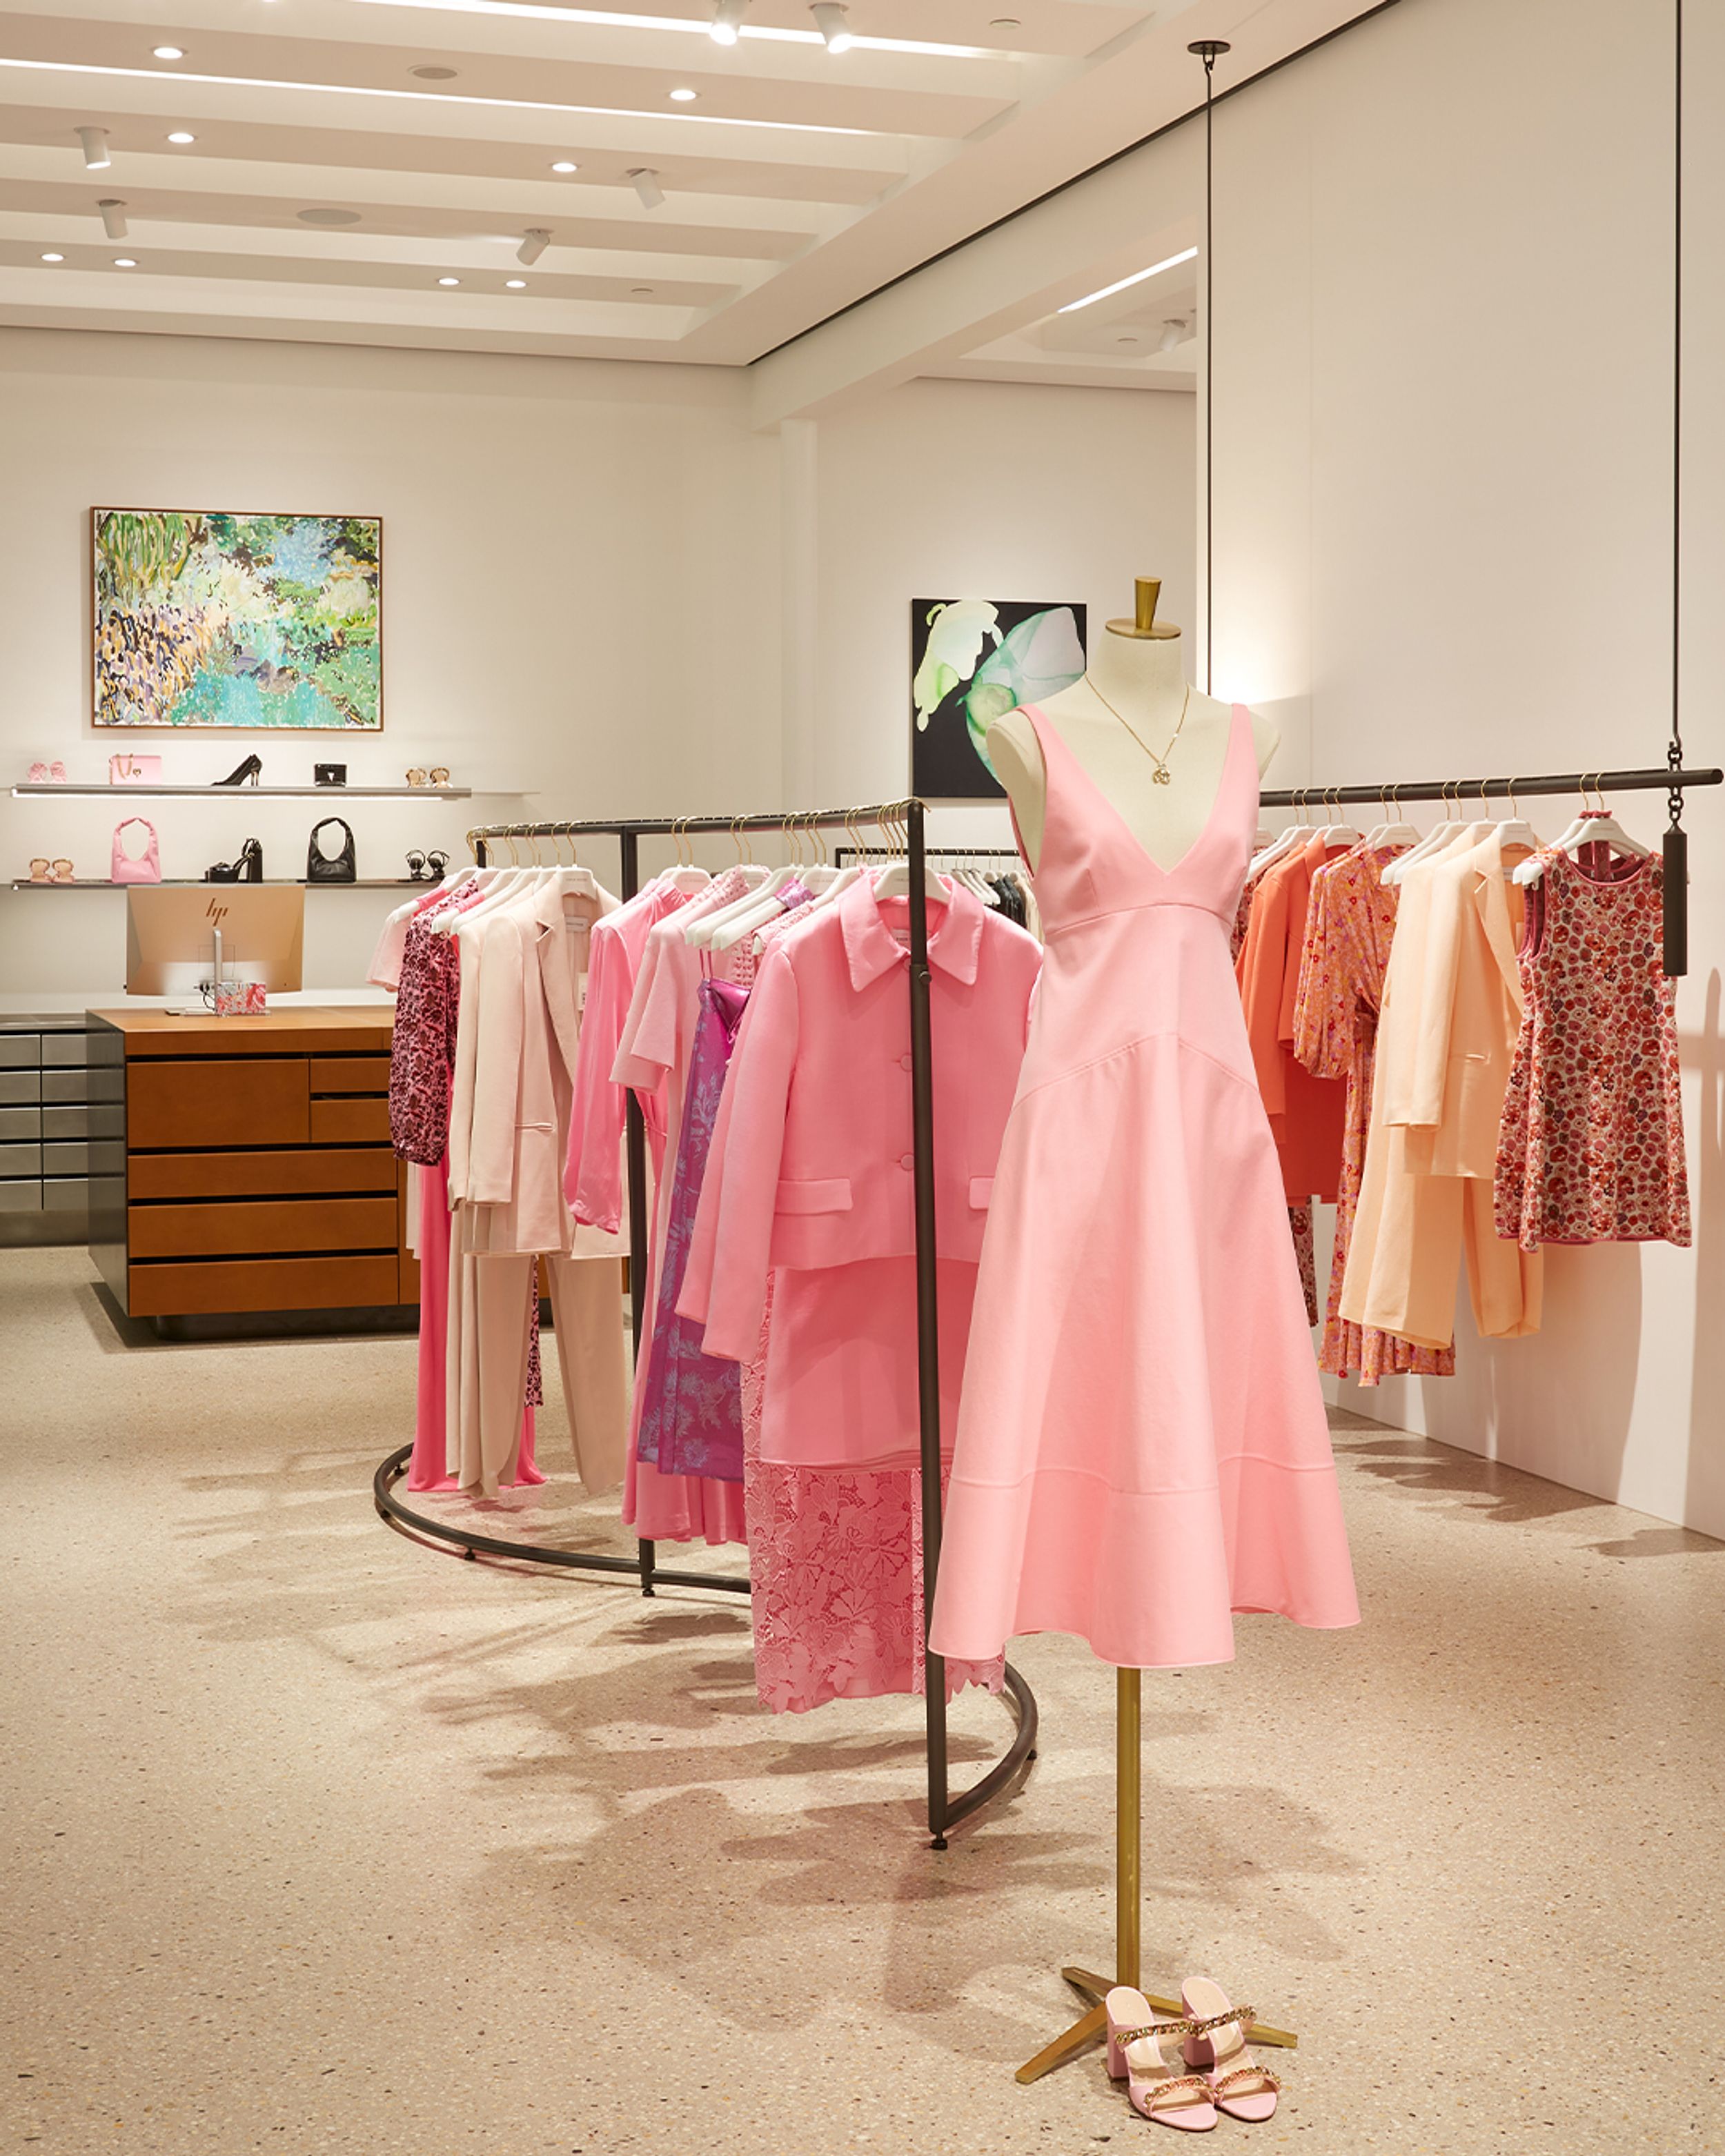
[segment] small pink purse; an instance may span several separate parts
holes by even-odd
[[[110,755],[109,765],[110,783],[159,783],[162,779],[162,762],[159,756],[121,753]]]
[[[157,835],[154,825],[140,817],[124,819],[115,829],[112,844],[110,880],[115,884],[160,883],[162,880]],[[133,825],[140,825],[149,833],[147,847],[141,858],[132,859],[124,850],[122,834]]]

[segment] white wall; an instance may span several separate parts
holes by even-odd
[[[1222,110],[1217,122],[1217,632],[1219,680],[1252,698],[1311,696],[1312,778],[1339,781],[1661,762],[1669,701],[1671,85],[1669,14],[1584,0],[1411,0]],[[1692,797],[1692,968],[1678,1000],[1697,1220],[1697,1246],[1551,1250],[1543,1337],[1482,1347],[1463,1317],[1459,1377],[1348,1392],[1350,1404],[1584,1489],[1725,1536],[1725,1166],[1720,967],[1725,961],[1725,802]],[[1720,760],[1725,636],[1719,608],[1725,437],[1709,364],[1724,326],[1725,150],[1703,121],[1725,94],[1725,20],[1691,9],[1686,696],[1690,761]],[[1653,840],[1664,819],[1660,796],[1619,801],[1630,826]],[[1568,820],[1569,801],[1535,808],[1542,829]]]
[[[909,600],[920,596],[1086,602],[1094,639],[1107,616],[1131,614],[1135,575],[1163,576],[1162,616],[1190,624],[1194,587],[1193,401],[1189,395],[919,379],[814,426],[817,433],[819,685],[807,757],[815,793],[835,803],[897,797],[909,788]],[[956,844],[961,831],[986,844],[1008,830],[1001,809],[947,814],[940,828]]]
[[[352,803],[361,875],[399,874],[408,845],[450,847],[477,816],[600,814],[773,802],[778,788],[776,444],[748,430],[743,381],[728,370],[366,351],[155,337],[0,331],[0,780],[58,755],[74,778],[102,778],[111,748],[158,752],[169,778],[213,779],[257,747],[269,782],[309,783],[314,760],[345,759],[352,783],[399,783],[409,764],[448,763],[459,782],[535,789],[536,803]],[[381,737],[119,734],[92,728],[88,715],[88,510],[95,504],[357,511],[384,519],[385,728]],[[112,991],[123,972],[124,901],[109,892],[0,893],[0,992]],[[256,834],[270,875],[300,875],[316,803],[140,802],[161,833],[164,874],[193,876]],[[0,799],[0,875],[23,875],[32,853],[69,854],[80,875],[106,875],[115,806]],[[307,895],[307,988],[357,984],[387,896],[330,891]]]

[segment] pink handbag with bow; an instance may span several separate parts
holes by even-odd
[[[146,819],[140,817],[124,819],[115,829],[112,844],[110,880],[116,884],[160,883],[162,880],[157,835],[154,826]],[[122,834],[134,825],[141,826],[148,834],[148,844],[142,856],[134,859],[125,852]]]

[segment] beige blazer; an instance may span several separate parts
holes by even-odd
[[[562,1188],[590,932],[595,921],[618,906],[610,894],[572,888],[573,876],[553,875],[474,926],[463,952],[463,1004],[458,1025],[471,1043],[469,1058],[458,1057],[458,1079],[470,1068],[470,1086],[458,1086],[452,1114],[451,1197],[462,1205],[461,1245],[468,1251],[557,1252],[568,1256],[614,1258],[628,1254],[627,1236],[575,1225]]]

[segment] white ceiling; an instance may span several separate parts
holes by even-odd
[[[0,323],[747,364],[1122,150],[1194,104],[1202,90],[1190,38],[1235,35],[1235,65],[1262,65],[1348,13],[1331,0],[850,0],[850,50],[829,53],[803,0],[748,0],[741,39],[727,48],[709,35],[714,0],[616,0],[608,8],[536,0],[13,0],[0,8]],[[1192,354],[1153,351],[1164,318],[1196,309],[1190,265],[1088,311],[1014,326],[944,372],[1189,387]],[[105,130],[110,167],[88,170],[75,130]],[[551,234],[542,255],[524,266],[516,252],[531,227]],[[664,202],[645,208],[629,174],[655,173]],[[98,203],[121,203],[125,238],[107,237]]]
[[[507,0],[17,0],[0,14],[0,321],[743,363],[1101,155],[1084,136],[1052,149],[1050,110],[1190,5],[1116,4],[1116,0],[851,0],[852,49],[829,54],[801,0],[752,0],[734,47],[710,38],[711,0],[630,0],[602,9]],[[107,131],[112,167],[88,172],[74,129],[92,124]],[[109,241],[96,205],[104,196],[124,201],[126,238]],[[515,259],[521,234],[536,225],[552,237],[531,268]],[[655,171],[666,200],[644,208],[627,173]],[[306,209],[357,213],[338,228],[302,222]]]

